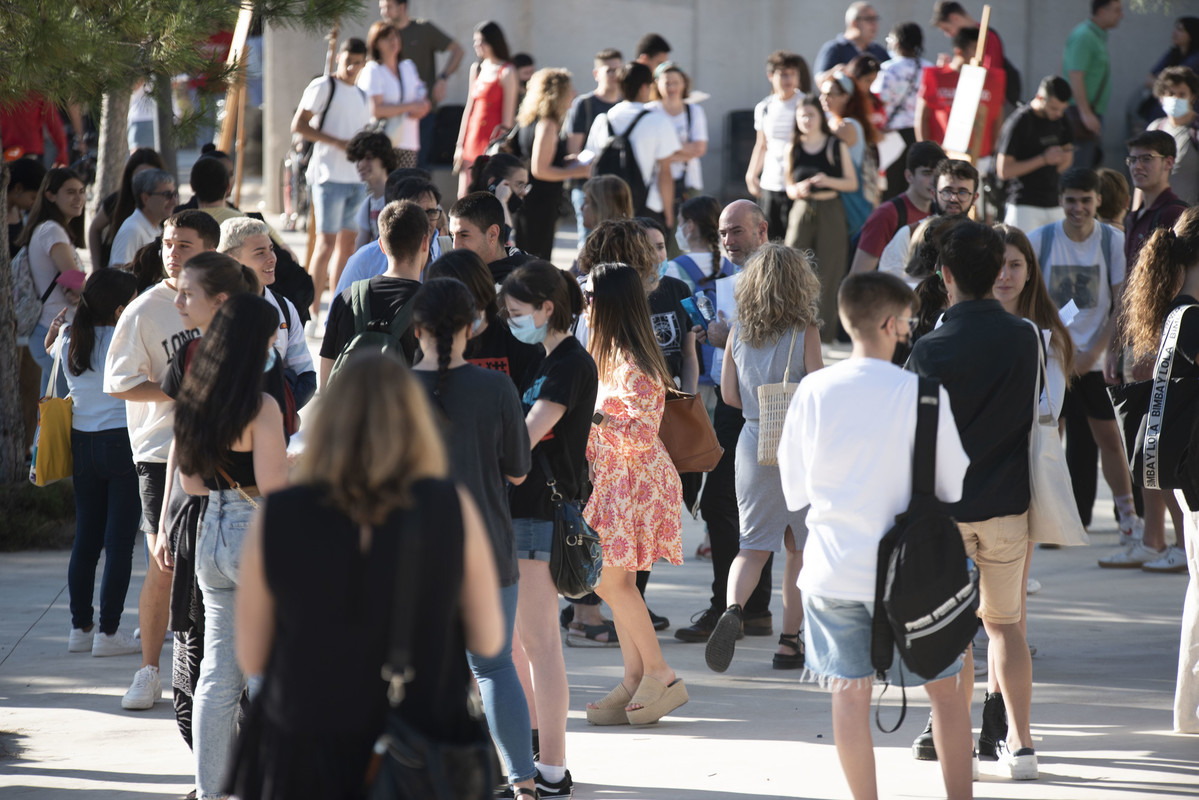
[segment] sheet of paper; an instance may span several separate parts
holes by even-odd
[[[716,280],[716,310],[723,313],[730,322],[736,318],[736,303],[734,293],[740,273]]]
[[[885,134],[882,140],[878,145],[878,154],[880,170],[886,170],[904,153],[905,143],[902,136],[893,130]]]
[[[985,68],[967,64],[962,66],[942,145],[945,150],[963,153],[968,153],[987,72]]]
[[[1081,311],[1072,298],[1068,303],[1059,310],[1059,315],[1064,325],[1068,327]]]

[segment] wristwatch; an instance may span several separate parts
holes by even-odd
[[[593,424],[598,426],[602,424],[604,420],[605,416],[602,411],[596,411],[593,416],[592,419]]]

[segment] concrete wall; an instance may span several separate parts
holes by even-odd
[[[428,18],[460,42],[468,55],[448,86],[448,102],[464,103],[472,28],[483,18],[500,22],[513,52],[530,51],[540,66],[564,66],[572,71],[579,92],[593,89],[591,58],[598,49],[617,46],[630,59],[638,37],[647,30],[661,33],[673,46],[672,58],[690,73],[694,86],[712,95],[704,104],[709,119],[710,147],[703,161],[706,187],[713,192],[740,182],[740,175],[722,175],[726,115],[731,111],[750,108],[770,91],[764,73],[765,57],[775,49],[795,50],[812,63],[821,44],[842,30],[845,3],[822,0],[487,0],[459,0],[437,3],[430,0],[411,0],[413,16]],[[273,28],[266,31],[264,67],[264,175],[267,187],[278,186],[278,168],[290,138],[288,126],[305,84],[321,71],[324,46],[318,37],[291,30]],[[1061,73],[1061,50],[1070,29],[1089,13],[1089,0],[994,0],[991,24],[1002,34],[1009,58],[1023,74],[1026,100],[1043,75]],[[1118,163],[1126,133],[1122,111],[1128,98],[1138,89],[1152,64],[1169,45],[1172,18],[1159,13],[1137,14],[1126,9],[1124,20],[1110,35],[1113,95],[1104,131],[1109,163]],[[916,20],[925,26],[926,58],[950,50],[948,40],[928,23],[932,0],[875,0],[881,19],[879,39],[897,21]],[[342,22],[342,36],[362,36],[375,17],[375,4],[369,0],[361,18]],[[277,192],[269,187],[265,198],[270,209],[275,211]],[[1177,15],[1198,2],[1187,0],[1174,8]],[[965,5],[981,13],[981,4],[972,0]]]

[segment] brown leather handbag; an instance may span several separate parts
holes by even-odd
[[[719,443],[712,422],[700,397],[667,386],[664,412],[659,431],[659,436],[679,473],[708,472],[715,468],[725,450]]]

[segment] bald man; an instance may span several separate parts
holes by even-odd
[[[713,568],[712,597],[709,606],[691,626],[676,631],[676,638],[688,642],[706,642],[727,604],[726,592],[729,569],[739,549],[740,527],[734,478],[735,450],[744,419],[740,410],[725,404],[717,389],[714,426],[724,454],[715,469],[709,473],[700,502],[700,513],[708,527]],[[768,241],[766,218],[759,206],[749,200],[738,200],[725,207],[719,218],[719,235],[729,258],[740,270],[754,252]],[[773,632],[770,607],[773,554],[763,568],[761,576],[743,611],[743,630],[746,635],[770,636]],[[705,340],[718,349],[713,358],[712,380],[720,387],[720,366],[729,332],[729,323],[718,309],[718,319],[710,323],[706,332],[699,325],[694,329],[700,342]]]

